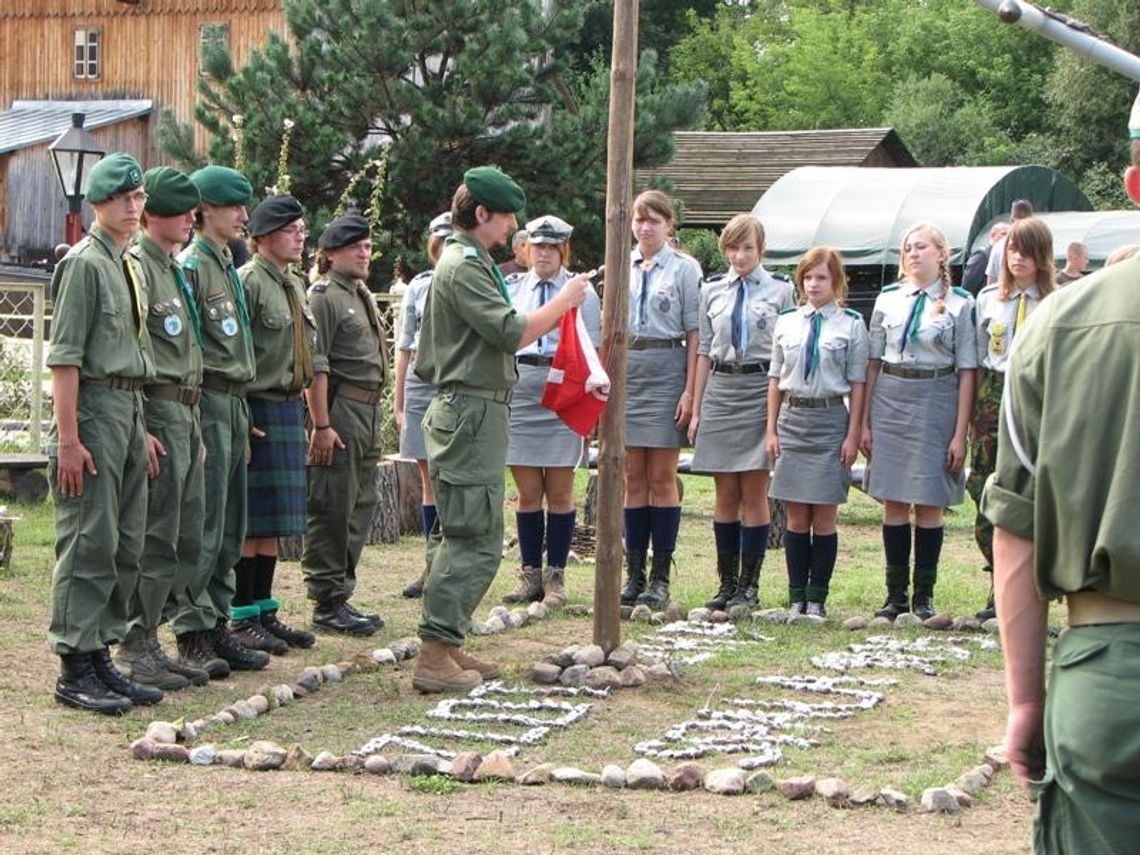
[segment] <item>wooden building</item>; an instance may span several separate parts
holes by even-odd
[[[736,213],[751,212],[762,194],[782,176],[801,166],[915,167],[919,165],[894,130],[889,128],[753,132],[679,132],[675,134],[676,154],[668,165],[637,173],[638,187],[646,187],[653,177],[665,178],[673,187],[672,194],[684,203],[683,226],[720,229]]]
[[[55,180],[46,151],[50,138],[16,146],[10,128],[19,123],[3,119],[16,102],[47,102],[41,120],[50,125],[61,101],[109,102],[108,109],[120,109],[124,103],[151,102],[148,112],[110,123],[92,134],[110,150],[123,149],[139,157],[145,168],[161,162],[153,130],[163,109],[169,107],[182,122],[192,122],[201,68],[200,50],[204,43],[219,40],[227,42],[237,65],[243,64],[252,47],[262,44],[270,30],[286,31],[282,0],[1,0],[0,5],[0,259],[28,260],[61,240],[65,204]],[[198,131],[197,143],[204,148],[206,138]],[[68,127],[66,120],[56,134]]]

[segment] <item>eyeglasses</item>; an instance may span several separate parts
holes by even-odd
[[[117,195],[116,198],[124,201],[136,203],[144,206],[148,199],[148,195],[145,191],[140,190],[132,192],[125,192]]]
[[[298,227],[294,226],[294,227],[285,228],[280,230],[282,234],[291,237],[301,238],[303,239],[308,236],[309,233],[307,229],[303,227]]]

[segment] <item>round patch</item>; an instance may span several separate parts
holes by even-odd
[[[761,317],[756,320],[756,326],[758,330],[765,330],[767,326],[767,318]]]
[[[176,336],[180,334],[183,328],[183,324],[181,318],[175,314],[170,314],[165,317],[163,324],[165,332],[171,336]]]
[[[658,307],[660,312],[665,313],[669,313],[671,306],[671,301],[667,298],[663,298],[658,301]]]
[[[233,317],[227,317],[222,320],[221,326],[223,333],[227,336],[231,337],[236,335],[238,331],[238,325]]]

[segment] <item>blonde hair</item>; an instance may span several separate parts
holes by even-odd
[[[807,299],[803,284],[804,278],[809,271],[822,264],[826,266],[832,278],[832,284],[835,300],[839,305],[843,305],[847,298],[849,287],[842,259],[839,253],[829,246],[821,245],[809,249],[799,263],[793,277],[800,303],[805,303]]]
[[[761,222],[751,214],[741,213],[736,215],[726,224],[721,233],[718,242],[718,246],[722,254],[726,254],[728,248],[738,246],[746,239],[751,237],[756,241],[758,250],[762,256],[765,242],[765,231]]]
[[[1028,217],[1013,222],[1007,236],[1001,264],[999,291],[999,298],[1004,301],[1009,300],[1013,294],[1015,286],[1013,274],[1009,266],[1008,256],[1011,249],[1017,249],[1021,254],[1033,259],[1037,267],[1036,282],[1042,298],[1054,289],[1055,269],[1053,254],[1053,241],[1051,232],[1042,220],[1035,217]]]
[[[1140,253],[1140,244],[1127,244],[1119,247],[1112,251],[1106,259],[1104,267],[1110,266],[1121,262],[1131,258]]]
[[[936,299],[936,312],[945,311],[944,301],[951,286],[951,279],[948,262],[950,249],[948,240],[943,232],[936,226],[929,222],[921,221],[913,224],[904,231],[900,242],[899,257],[899,274],[898,279],[912,281],[906,258],[906,245],[914,235],[920,232],[926,233],[930,240],[941,252],[941,256],[939,263],[939,276],[943,286],[940,294]]]
[[[559,253],[561,267],[568,267],[570,262],[571,252],[569,240],[556,244],[548,244],[556,247]],[[523,253],[527,266],[533,268],[532,248],[535,244],[528,242],[525,247]]]

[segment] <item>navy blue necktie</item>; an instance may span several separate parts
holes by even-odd
[[[734,349],[734,354],[738,361],[743,359],[745,343],[744,338],[744,308],[746,285],[744,280],[740,278],[731,317],[731,342]]]
[[[818,310],[811,313],[810,318],[810,328],[807,346],[807,352],[804,359],[804,381],[809,380],[813,372],[817,368],[819,361],[819,341],[822,323],[822,315]]]
[[[543,280],[538,283],[537,287],[539,292],[539,306],[540,308],[546,304],[548,297],[548,288],[552,287],[552,283],[547,280]],[[536,343],[538,351],[541,355],[543,347],[543,336],[539,336]]]
[[[638,309],[638,322],[640,327],[644,327],[646,320],[646,316],[647,296],[649,291],[651,276],[657,266],[652,266],[647,269],[643,269],[642,282],[642,288],[639,296]]]

